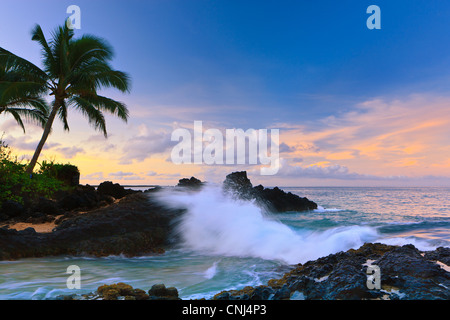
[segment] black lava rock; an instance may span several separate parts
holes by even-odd
[[[1,213],[5,215],[9,218],[12,218],[17,217],[24,213],[25,209],[23,205],[17,202],[11,200],[7,200],[3,202],[1,210]]]
[[[194,177],[189,178],[191,179],[186,178],[180,179],[177,185],[177,187],[188,188],[196,190],[196,189],[200,189],[203,185],[202,181]]]
[[[114,183],[110,181],[105,181],[100,184],[97,188],[97,190],[98,194],[103,195],[111,196],[115,198],[116,199],[120,199],[126,196],[127,195],[139,192],[130,189],[126,189],[118,183]]]
[[[272,212],[290,212],[307,211],[317,209],[317,204],[303,197],[300,197],[290,192],[286,192],[276,187],[272,189],[270,188],[265,188],[261,185],[254,187],[249,179],[248,179],[246,171],[234,172],[228,175],[223,183],[223,190],[227,193],[237,198],[245,200],[256,200],[257,204]]]

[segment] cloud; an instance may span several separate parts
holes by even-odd
[[[175,173],[168,173],[166,174],[158,174],[156,175],[158,180],[170,180],[177,179],[181,178],[181,174]]]
[[[3,139],[11,148],[20,150],[25,151],[34,151],[38,145],[39,141],[34,140],[30,140],[28,136],[23,136],[15,137],[10,135],[6,135]],[[60,143],[52,142],[47,142],[44,146],[44,150],[52,149],[61,145]]]
[[[149,129],[145,124],[139,126],[137,132],[133,137],[129,138],[126,144],[123,148],[123,155],[120,160],[120,164],[130,164],[134,160],[139,162],[159,154],[162,154],[169,151],[177,142],[171,141],[171,131],[165,129],[155,130]]]
[[[282,153],[289,153],[297,151],[295,147],[292,147],[283,142],[281,144],[280,142],[279,148],[279,152]]]
[[[292,165],[282,160],[280,169],[278,175],[288,177],[300,177],[322,179],[342,179],[346,180],[365,179],[380,179],[380,177],[355,173],[349,171],[348,167],[342,165],[336,164],[317,164],[305,166]]]
[[[425,179],[432,180],[437,180],[450,182],[450,177],[436,176],[431,175],[414,177],[399,175],[386,175],[382,176],[378,175],[364,174],[353,172],[351,172],[347,166],[326,162],[305,166],[293,165],[282,159],[281,163],[281,167],[277,176],[281,177],[298,178],[328,179],[341,180],[390,181],[397,181],[412,182]]]
[[[4,132],[8,133],[12,133],[13,132],[19,134],[23,134],[23,130],[18,124],[12,117],[11,115],[7,113],[2,113],[4,114],[0,114],[0,119],[4,118],[5,117],[10,117],[9,119],[1,122],[0,125],[0,133]],[[28,122],[26,118],[21,118],[24,122],[25,130],[26,130],[26,134],[34,133],[38,133],[42,134],[42,128],[38,125],[32,122]]]
[[[112,134],[108,134],[108,138],[105,138],[103,134],[93,134],[95,135],[91,135],[86,139],[81,142],[84,146],[89,145],[94,148],[95,151],[108,152],[110,152],[116,149],[117,145],[113,143],[106,143],[109,141],[113,140],[117,137],[116,136]]]
[[[365,173],[368,177],[377,176],[450,176],[450,167],[445,160],[450,158],[450,147],[448,140],[450,133],[450,97],[434,96],[423,94],[418,94],[398,99],[388,99],[378,98],[365,101],[354,106],[350,111],[327,117],[313,123],[292,124],[288,123],[280,124],[281,140],[289,146],[295,146],[295,151],[290,153],[290,157],[303,158],[305,165],[321,161],[332,161],[351,169],[355,172]]]
[[[85,175],[81,175],[81,179],[92,180],[105,180],[105,178],[103,174],[103,172],[96,172],[89,174]]]
[[[17,129],[22,130],[15,120],[9,119],[11,120],[7,120],[0,124],[0,132],[10,132]]]
[[[123,177],[122,180],[144,180],[145,178],[138,176],[125,176],[127,177]]]
[[[131,180],[129,181],[136,180],[144,180],[145,178],[138,175],[132,172],[128,172],[118,171],[119,172],[114,172],[107,174],[107,176],[102,172],[96,172],[89,174],[80,176],[82,180],[94,180],[98,181],[115,180],[120,180],[124,181]]]
[[[119,172],[114,172],[109,174],[109,176],[117,178],[122,178],[136,175],[132,172],[128,172],[118,171]]]
[[[77,154],[81,153],[85,153],[84,149],[77,147],[73,146],[75,147],[65,147],[57,148],[54,150],[62,154],[66,159],[70,159],[74,158]]]

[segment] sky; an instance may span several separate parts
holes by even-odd
[[[40,48],[30,37],[32,27],[39,23],[47,36],[70,16],[67,6],[76,5],[81,8],[81,30],[75,30],[75,37],[91,33],[107,40],[115,49],[114,68],[127,72],[132,77],[132,88],[129,94],[108,90],[101,93],[125,103],[131,112],[127,123],[107,115],[108,139],[93,129],[82,115],[73,110],[68,114],[70,132],[64,132],[61,123],[56,123],[40,159],[78,165],[81,172],[81,183],[97,184],[107,180],[129,185],[174,185],[180,178],[193,176],[210,182],[221,182],[229,172],[246,170],[254,184],[286,186],[450,186],[450,23],[450,1],[386,1],[382,0],[324,1],[278,1],[136,0],[120,1],[2,0],[0,14],[0,46],[40,66]],[[174,164],[170,154],[177,142],[171,141],[171,133],[178,128],[192,129],[195,121],[202,121],[204,128],[215,128],[225,133],[227,129],[280,129],[280,168],[276,175],[264,176],[260,174],[260,165]],[[0,132],[16,154],[25,160],[30,158],[42,133],[42,128],[27,123],[25,135],[10,116],[0,115]],[[373,3],[381,9],[381,29],[368,30],[366,22],[370,15],[365,11]]]

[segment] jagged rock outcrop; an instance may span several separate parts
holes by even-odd
[[[317,204],[304,197],[301,197],[290,192],[285,192],[277,187],[273,188],[266,188],[261,185],[254,187],[248,178],[245,170],[240,172],[234,172],[228,175],[223,183],[223,188],[225,192],[229,193],[238,198],[246,200],[256,200],[256,203],[272,212],[276,212],[307,211],[317,209]]]
[[[196,190],[198,190],[204,185],[202,181],[194,177],[190,177],[192,178],[186,178],[180,179],[176,187],[181,188],[186,188]]]

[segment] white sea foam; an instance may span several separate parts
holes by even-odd
[[[342,209],[334,208],[325,208],[321,206],[318,206],[318,208],[313,210],[313,212],[321,213],[330,212],[338,212],[342,211]]]
[[[352,248],[357,248],[366,242],[374,241],[378,236],[376,230],[370,227],[354,226],[338,227],[319,232],[308,231],[303,233],[294,230],[282,223],[268,218],[257,205],[251,202],[232,199],[224,194],[219,187],[208,186],[201,191],[194,193],[167,191],[160,193],[159,199],[167,205],[174,207],[183,207],[187,209],[179,225],[179,232],[184,245],[189,249],[203,253],[224,256],[255,257],[271,260],[278,260],[291,264],[312,260],[333,253]]]
[[[211,279],[216,275],[217,271],[217,267],[218,261],[217,261],[213,263],[213,265],[204,272],[204,277],[207,279]]]
[[[416,237],[406,236],[408,237],[393,237],[380,239],[378,242],[389,245],[402,246],[407,244],[411,244],[413,245],[418,249],[422,251],[430,251],[434,250],[442,244],[438,241],[436,245],[429,240],[421,239],[414,238]]]

